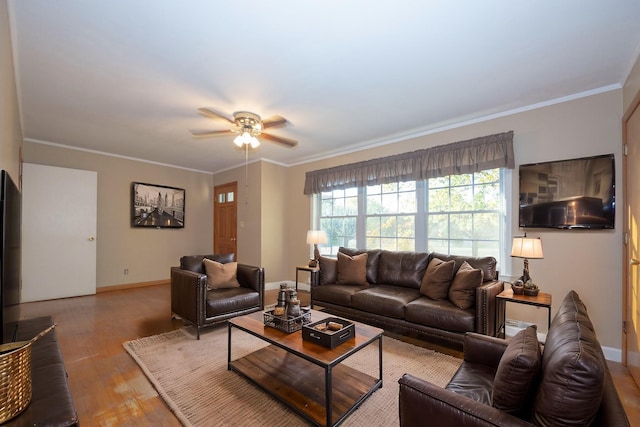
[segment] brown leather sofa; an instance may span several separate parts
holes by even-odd
[[[513,352],[521,335],[517,335],[509,341],[470,333],[466,335],[464,346],[464,362],[445,389],[436,386],[426,381],[407,374],[400,379],[399,402],[400,425],[404,427],[423,426],[426,419],[433,425],[497,426],[630,426],[615,387],[585,306],[573,290],[563,300],[549,330],[539,361],[537,374],[534,369],[522,369],[534,358],[524,352]],[[518,411],[509,411],[495,402],[518,393],[527,397]],[[505,382],[505,372],[512,376]],[[535,338],[537,353],[540,347]],[[531,385],[518,387],[519,383]]]
[[[171,309],[173,314],[196,327],[196,335],[199,340],[201,328],[223,322],[233,317],[262,310],[264,306],[264,268],[241,264],[237,264],[237,279],[241,287],[207,290],[207,277],[202,259],[207,258],[222,263],[233,262],[234,254],[216,254],[214,255],[203,255],[183,256],[180,260],[180,267],[171,267]]]
[[[389,331],[421,338],[461,350],[465,332],[470,331],[495,336],[495,313],[496,295],[504,289],[504,282],[497,280],[496,260],[492,257],[467,257],[434,253],[375,250],[367,251],[340,247],[338,251],[351,256],[367,252],[366,277],[366,286],[353,286],[337,283],[337,260],[319,256],[320,265],[319,282],[311,286],[311,304],[320,306],[330,313],[377,326]],[[475,303],[471,308],[460,309],[449,300],[432,300],[420,293],[421,282],[430,261],[434,257],[447,261],[454,261],[454,274],[466,260],[473,268],[482,270],[484,281],[475,291]]]

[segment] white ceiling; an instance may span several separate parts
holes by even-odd
[[[198,115],[197,108],[205,106],[230,116],[234,111],[247,110],[266,118],[277,114],[288,118],[290,124],[271,133],[300,141],[294,150],[265,141],[250,157],[267,159],[289,165],[374,144],[389,142],[554,100],[621,87],[640,52],[640,0],[489,0],[479,1],[425,0],[367,1],[129,0],[9,0],[18,90],[24,138],[205,171],[218,171],[244,162],[244,154],[233,146],[231,136],[206,139],[193,139],[189,130],[225,130],[225,123]]]

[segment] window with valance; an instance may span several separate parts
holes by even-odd
[[[324,230],[328,237],[328,243],[319,249],[323,255],[335,255],[340,246],[374,249],[432,251],[473,256],[492,255],[500,261],[503,251],[504,217],[504,169],[514,169],[513,132],[507,132],[454,143],[306,173],[305,194],[314,195],[316,209],[312,227]]]
[[[513,169],[515,164],[513,146],[513,131],[509,131],[458,142],[380,158],[307,172],[305,181],[304,194],[311,195],[333,190],[384,184],[393,182],[418,181],[438,177],[478,172],[486,169],[501,168]]]

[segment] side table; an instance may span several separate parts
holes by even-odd
[[[537,296],[530,296],[518,294],[514,294],[512,290],[508,289],[503,291],[496,296],[496,334],[498,336],[506,337],[506,303],[508,302],[546,308],[548,312],[548,330],[551,323],[551,311],[552,297],[550,294],[539,292]]]
[[[310,284],[313,288],[313,286],[317,286],[319,277],[319,267],[310,267],[307,265],[300,265],[296,267],[296,282],[295,287],[298,292],[298,273],[301,271],[306,271],[310,273]]]

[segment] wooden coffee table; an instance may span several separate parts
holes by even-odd
[[[262,311],[233,318],[228,321],[228,368],[242,375],[285,404],[290,408],[312,423],[319,426],[334,426],[339,424],[376,390],[382,387],[382,329],[355,322],[355,337],[331,349],[319,345],[313,342],[303,340],[301,330],[290,334],[264,325]],[[378,379],[340,363],[350,356],[376,341],[378,345]],[[269,343],[270,345],[240,358],[232,360],[232,329],[241,330]],[[332,316],[312,309],[310,321],[314,322]]]

